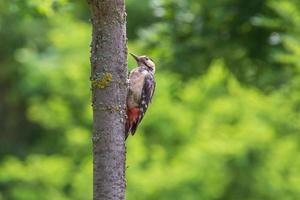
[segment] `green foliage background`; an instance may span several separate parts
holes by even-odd
[[[157,62],[157,87],[153,102],[136,135],[127,140],[127,199],[150,200],[162,199],[207,200],[295,200],[300,199],[300,19],[300,2],[296,0],[254,0],[250,1],[234,0],[127,0],[129,51],[138,54],[147,54]],[[85,1],[53,0],[13,0],[1,0],[0,6],[0,200],[90,200],[92,195],[91,125],[89,45],[91,38],[91,26],[89,22],[89,11]],[[135,67],[134,59],[129,58],[129,68]]]

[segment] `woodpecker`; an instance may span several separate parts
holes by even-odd
[[[129,83],[127,99],[127,118],[125,128],[125,140],[131,132],[133,136],[139,124],[143,118],[146,111],[150,103],[155,90],[155,85],[156,85],[154,77],[155,69],[155,65],[152,59],[146,56],[137,56],[131,53],[130,53],[136,61],[138,66],[131,71],[128,78]]]

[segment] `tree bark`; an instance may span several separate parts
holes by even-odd
[[[125,142],[124,138],[125,126],[125,117],[127,86],[127,54],[126,23],[125,0],[89,0],[92,16],[92,28],[91,59],[91,77],[92,95],[93,117],[93,157],[94,187],[93,194],[94,200],[99,200],[112,199],[121,200],[125,199]]]

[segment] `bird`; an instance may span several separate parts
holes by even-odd
[[[155,71],[155,65],[154,61],[150,58],[144,55],[142,56],[138,56],[132,53],[129,54],[136,60],[138,66],[132,70],[130,72],[128,76],[128,83],[127,104],[126,111],[127,117],[125,127],[125,141],[130,134],[134,135],[148,108],[149,104],[150,104],[155,90],[156,84],[154,75]]]

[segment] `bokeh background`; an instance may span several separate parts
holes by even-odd
[[[151,106],[135,136],[127,139],[127,200],[138,200],[295,200],[300,199],[300,25],[300,0],[127,0],[127,25],[129,52],[149,55],[157,64],[157,89]],[[89,45],[91,38],[91,28],[87,3],[83,0],[0,0],[0,200],[92,200],[91,122]],[[135,66],[133,59],[128,57],[129,69]]]

